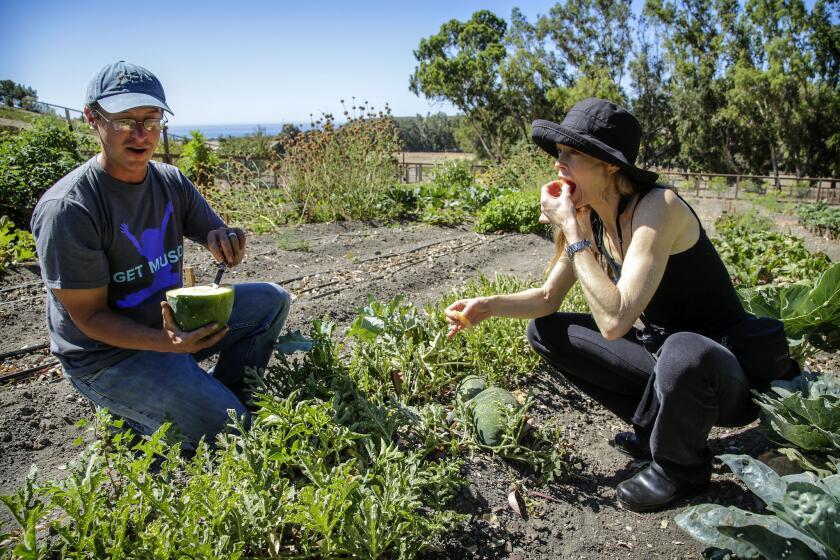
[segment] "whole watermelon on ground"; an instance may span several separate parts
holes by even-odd
[[[519,403],[511,393],[499,387],[490,387],[482,391],[467,403],[473,409],[473,420],[480,442],[489,446],[499,446],[504,425],[505,413],[519,407]]]
[[[183,331],[192,331],[212,323],[217,323],[220,327],[226,325],[230,317],[234,301],[234,289],[227,287],[199,286],[171,290],[166,293],[166,299],[172,309],[176,322]]]

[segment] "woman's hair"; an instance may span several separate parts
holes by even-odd
[[[631,180],[628,174],[619,167],[605,162],[599,161],[605,168],[605,172],[608,174],[610,183],[615,186],[621,195],[627,196],[631,196],[642,191],[642,188]],[[559,259],[565,255],[565,250],[566,242],[562,230],[559,226],[552,226],[555,249],[555,253],[545,269],[545,275],[549,274]],[[597,248],[593,247],[598,261],[609,275],[611,271],[603,255],[599,253]]]

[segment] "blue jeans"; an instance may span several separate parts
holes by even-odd
[[[71,377],[70,381],[81,393],[99,407],[105,407],[115,416],[124,418],[127,424],[140,433],[150,435],[165,422],[172,422],[177,434],[183,439],[182,449],[194,449],[203,436],[210,445],[229,421],[228,410],[233,409],[237,416],[249,421],[250,415],[243,402],[246,396],[243,378],[245,367],[265,368],[290,308],[290,296],[279,286],[273,283],[235,284],[234,308],[228,324],[229,332],[218,344],[194,355],[148,351],[138,351],[128,358],[90,375]],[[215,366],[206,373],[197,363],[217,353],[219,357]]]

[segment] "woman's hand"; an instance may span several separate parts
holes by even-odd
[[[542,216],[546,216],[548,222],[560,227],[568,243],[574,242],[587,237],[591,230],[590,214],[591,209],[588,205],[576,209],[572,196],[576,187],[566,182],[557,180],[544,185],[541,192],[541,207],[542,215],[540,220],[543,224]]]
[[[445,312],[447,321],[449,325],[449,330],[446,337],[452,337],[460,331],[474,326],[485,319],[491,316],[491,313],[487,299],[483,298],[474,298],[456,301],[446,308]]]

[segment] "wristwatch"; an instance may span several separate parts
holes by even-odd
[[[591,242],[587,239],[583,239],[571,244],[570,244],[565,247],[565,252],[568,258],[573,262],[575,254],[587,248],[591,247]]]

